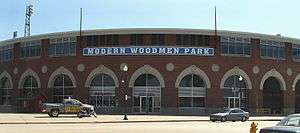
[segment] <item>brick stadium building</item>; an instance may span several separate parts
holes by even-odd
[[[36,112],[40,110],[40,102],[59,102],[64,98],[72,97],[94,105],[99,113],[121,113],[126,109],[132,113],[161,114],[206,114],[227,107],[239,107],[249,111],[253,114],[261,113],[276,114],[288,114],[300,111],[300,83],[300,40],[286,37],[242,32],[218,31],[217,37],[213,30],[183,29],[108,29],[83,31],[81,38],[78,31],[46,34],[8,40],[0,42],[0,104],[1,111]],[[125,95],[129,97],[125,101]],[[126,65],[128,71],[124,70]]]

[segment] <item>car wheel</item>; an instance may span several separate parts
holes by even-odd
[[[51,110],[51,115],[54,117],[58,117],[59,113],[59,112],[56,108],[55,110]]]
[[[243,116],[241,119],[242,122],[244,122],[248,119],[247,118]]]
[[[49,111],[48,115],[51,117],[53,117],[51,113]]]
[[[225,122],[227,120],[226,117],[222,117],[221,120],[221,122]]]

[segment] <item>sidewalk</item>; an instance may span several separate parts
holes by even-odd
[[[125,115],[100,115],[99,114],[97,118],[91,117],[87,117],[79,118],[75,115],[60,115],[60,116],[56,118],[52,118],[50,117],[46,114],[20,114],[4,113],[0,113],[0,124],[70,124],[91,123],[124,123],[151,122],[183,122],[204,121],[209,121],[209,117],[205,116],[176,116],[154,115],[128,115],[128,120],[123,120],[124,116]],[[265,117],[250,117],[250,121],[278,121],[282,119],[282,117],[273,117],[267,116]]]

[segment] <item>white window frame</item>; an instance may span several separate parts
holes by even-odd
[[[297,51],[297,53],[298,53],[299,50],[299,53],[300,53],[300,48],[300,44],[293,44],[292,47],[292,57],[293,61],[298,62],[300,62],[300,59],[300,54],[297,55],[299,55],[296,57],[299,57],[299,58],[295,58],[294,57],[293,52],[295,48]]]
[[[20,57],[22,59],[30,59],[39,58],[41,56],[42,50],[41,40],[38,40],[34,41],[30,41],[21,43],[20,48],[21,48]],[[22,54],[22,50],[23,48],[32,47],[33,46],[39,46],[40,48],[40,50],[39,55],[35,56],[23,56],[22,58],[21,52]],[[30,52],[32,52],[32,49],[30,49]]]
[[[283,42],[272,41],[266,40],[261,40],[260,43],[260,55],[261,59],[271,59],[282,60],[286,60],[286,57],[285,46]],[[277,59],[277,57],[263,56],[262,55],[262,51],[261,53],[262,47],[262,46],[266,46],[268,47],[273,46],[281,48],[283,48],[284,55],[283,59],[282,57],[278,57]],[[274,49],[272,52],[274,53]],[[276,54],[279,54],[279,50],[278,53]],[[265,50],[267,51],[269,50]],[[267,56],[267,52],[266,53]]]
[[[77,42],[76,37],[65,37],[61,38],[56,38],[50,39],[50,42],[48,48],[48,56],[51,57],[59,57],[72,56],[76,56],[77,46],[78,45]],[[61,54],[57,54],[57,50],[56,49],[57,45],[65,45],[62,43],[68,43],[68,47],[69,46],[73,43],[75,43],[75,48],[74,53],[70,53],[70,52],[66,54],[66,53]],[[49,51],[49,50],[51,46],[51,44],[54,48],[54,54],[50,54]],[[53,46],[54,45],[56,46]]]
[[[221,56],[226,56],[243,57],[251,57],[252,53],[251,40],[250,38],[232,37],[226,36],[222,36],[220,42]],[[243,44],[241,45],[243,48],[243,54],[233,54],[229,53],[229,47],[228,50],[226,53],[223,53],[223,51],[222,46],[226,44],[223,43],[226,43],[227,47],[231,46],[229,44],[233,45],[235,50],[237,47],[237,45]],[[250,55],[246,54],[245,53],[245,47],[246,45],[250,45],[249,46]]]
[[[3,53],[7,53],[4,51],[8,51],[11,52],[11,58],[7,59],[4,57],[6,56],[0,57],[0,62],[8,62],[13,60],[14,58],[14,45],[11,44],[6,46],[1,46],[0,49],[0,53],[5,52]]]

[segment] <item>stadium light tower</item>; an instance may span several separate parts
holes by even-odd
[[[25,21],[25,26],[24,37],[29,36],[30,36],[30,22],[31,16],[33,13],[33,5],[28,5],[30,6],[26,6]]]

